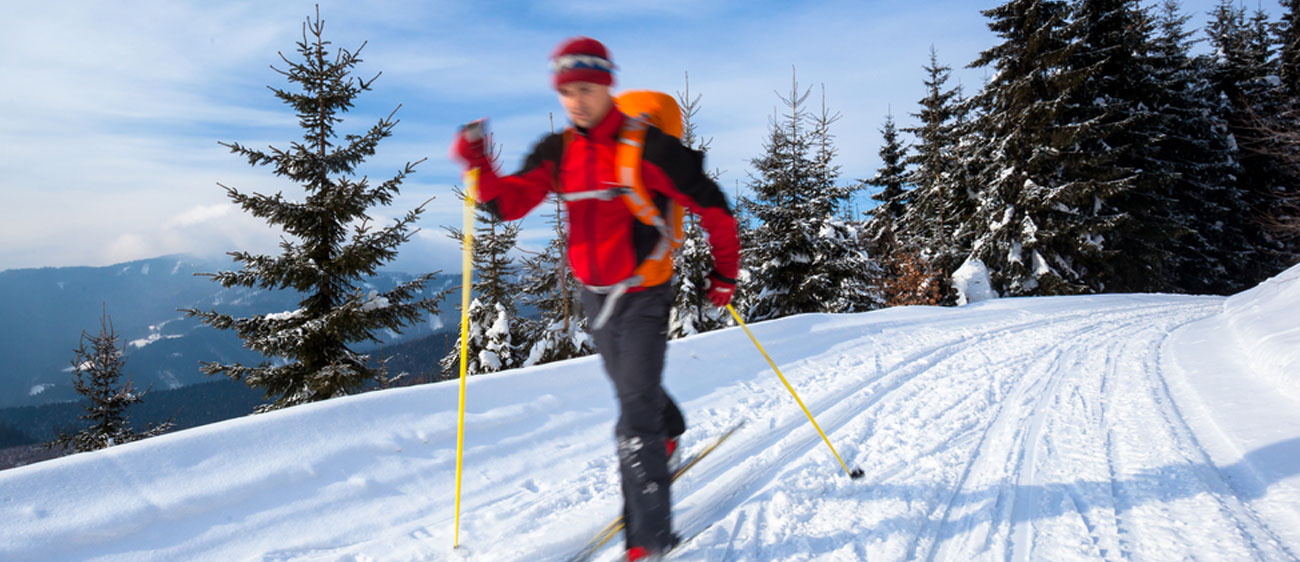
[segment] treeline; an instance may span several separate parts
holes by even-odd
[[[1294,144],[1282,147],[1273,129],[1295,131],[1300,80],[1300,1],[1286,0],[1280,21],[1222,0],[1204,28],[1208,53],[1194,55],[1189,20],[1175,0],[1148,7],[1134,0],[1014,0],[982,13],[1003,42],[983,52],[970,66],[992,71],[988,84],[972,95],[948,84],[949,71],[932,51],[915,125],[905,129],[916,141],[904,147],[890,116],[883,130],[882,167],[870,183],[881,188],[869,224],[877,254],[887,261],[900,255],[917,255],[943,284],[966,260],[980,260],[990,270],[993,286],[1004,296],[1120,292],[1232,293],[1253,285],[1296,261],[1296,248],[1267,223],[1291,223],[1282,203],[1297,196]]]
[[[881,168],[869,181],[841,181],[832,129],[840,114],[808,102],[813,90],[800,88],[796,79],[771,119],[763,153],[753,159],[747,195],[736,202],[742,225],[743,271],[736,303],[754,321],[807,312],[852,312],[900,304],[954,303],[953,274],[964,264],[977,261],[987,269],[993,289],[1004,296],[1126,292],[1232,293],[1253,285],[1296,261],[1296,249],[1278,225],[1295,224],[1283,202],[1297,198],[1296,143],[1283,144],[1276,130],[1295,131],[1300,80],[1300,0],[1283,0],[1286,12],[1278,22],[1223,0],[1204,28],[1209,53],[1195,55],[1193,34],[1177,0],[1146,6],[1135,0],[1014,0],[982,13],[1003,42],[986,50],[969,66],[990,69],[991,78],[977,93],[949,84],[951,70],[932,49],[924,74],[925,96],[918,101],[912,125],[899,128],[891,114],[882,129]],[[508,257],[516,248],[517,227],[481,217],[471,347],[472,372],[487,372],[589,353],[575,296],[577,287],[562,265],[561,207],[550,217],[557,233],[549,248],[517,267]],[[709,270],[701,232],[692,227],[680,259],[673,336],[720,328],[726,320],[704,303],[701,272]],[[700,100],[679,92],[687,117],[687,144],[705,150],[691,122]],[[852,216],[849,201],[866,189],[879,204],[863,216]],[[541,319],[520,318],[513,307],[524,301],[544,312]],[[457,359],[454,348],[442,365],[449,370]]]

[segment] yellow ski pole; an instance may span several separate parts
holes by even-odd
[[[794,398],[823,439],[834,455],[851,479],[858,479],[865,474],[860,468],[851,470],[836,451],[826,435],[817,423],[809,410],[804,404],[788,381],[781,372],[775,363],[731,304],[727,304],[726,308],[743,329]]]
[[[475,167],[464,173],[465,199],[463,240],[462,309],[460,332],[460,353],[459,374],[460,380],[456,475],[455,525],[453,549],[459,547],[459,537],[464,436],[464,424],[466,393],[468,339],[469,333],[469,312],[472,284],[472,255],[475,220],[475,201],[476,200],[480,168]]]

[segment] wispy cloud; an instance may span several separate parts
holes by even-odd
[[[887,111],[906,124],[922,94],[922,70],[932,44],[968,90],[978,89],[984,71],[961,68],[995,40],[978,11],[1000,2],[959,0],[790,2],[581,0],[459,2],[392,0],[365,3],[328,0],[319,3],[332,46],[353,49],[368,41],[359,75],[384,74],[341,125],[343,132],[360,132],[401,103],[400,126],[360,173],[387,178],[407,161],[429,158],[409,180],[391,216],[436,195],[420,225],[425,230],[402,252],[401,268],[456,268],[458,247],[445,239],[439,224],[460,224],[460,203],[450,194],[460,172],[444,155],[457,124],[488,115],[503,150],[503,169],[514,170],[532,144],[551,127],[546,114],[559,111],[547,75],[546,57],[561,38],[582,34],[598,37],[612,48],[621,87],[681,91],[688,71],[692,93],[703,94],[698,132],[713,139],[708,165],[725,171],[721,184],[728,193],[747,180],[748,160],[758,155],[779,93],[789,91],[792,65],[804,86],[825,84],[827,105],[844,116],[835,128],[844,179],[867,177],[877,167],[878,126]],[[0,104],[0,206],[12,215],[0,223],[0,268],[108,263],[174,252],[216,253],[236,249],[273,252],[280,235],[232,207],[217,182],[247,191],[296,193],[298,188],[227,153],[217,140],[283,147],[300,137],[296,119],[264,86],[286,84],[269,66],[283,67],[278,50],[292,57],[304,18],[315,13],[316,0],[267,3],[142,0],[125,4],[85,1],[10,4],[0,22]],[[1217,0],[1187,0],[1184,5],[1198,28]],[[1268,0],[1262,8],[1277,14],[1276,0]],[[539,233],[540,217],[525,226]]]

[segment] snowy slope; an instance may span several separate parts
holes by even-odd
[[[1268,366],[1290,349],[1267,343],[1300,327],[1300,276],[1293,270],[1255,292],[1224,298],[1142,295],[992,300],[955,309],[902,308],[857,315],[805,315],[753,327],[847,462],[866,471],[865,479],[850,480],[741,331],[728,329],[672,343],[666,383],[688,415],[687,443],[699,443],[743,418],[749,425],[674,487],[678,527],[689,533],[713,521],[682,555],[683,560],[1295,560],[1300,554],[1300,406]],[[441,384],[379,392],[223,423],[0,473],[0,560],[555,560],[573,551],[620,509],[612,442],[613,400],[596,358],[472,378],[469,391],[460,549],[452,550],[457,384]],[[618,559],[615,547],[600,559]]]

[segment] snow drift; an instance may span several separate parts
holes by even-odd
[[[1247,354],[1255,372],[1269,380],[1294,399],[1300,400],[1300,265],[1297,265],[1254,288],[1230,297],[1224,305],[1225,320],[1238,344]]]

